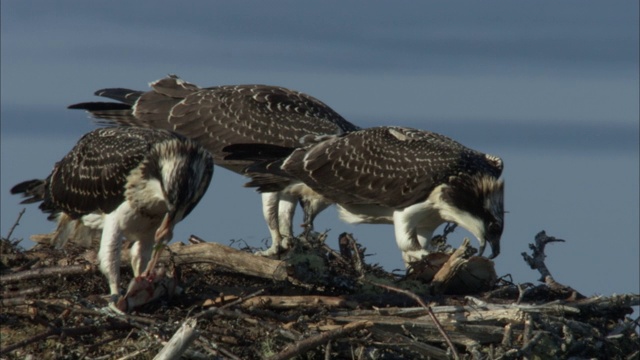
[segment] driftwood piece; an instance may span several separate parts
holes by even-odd
[[[545,252],[545,248],[548,243],[557,242],[565,242],[565,240],[559,239],[552,236],[547,236],[545,231],[542,231],[535,235],[535,244],[529,244],[529,247],[532,251],[532,255],[528,255],[526,252],[521,253],[525,261],[531,268],[540,272],[541,276],[539,281],[543,282],[551,289],[558,292],[568,293],[571,298],[582,298],[586,297],[570,287],[557,282],[552,275],[545,263],[546,256]]]
[[[166,263],[172,262],[176,265],[188,265],[200,263],[206,263],[213,264],[237,273],[280,281],[290,279],[286,262],[256,255],[220,244],[205,241],[194,235],[189,238],[189,245],[179,242],[174,243],[165,248],[161,255],[159,260]],[[129,251],[121,251],[121,267],[129,266],[131,259]],[[97,262],[96,251],[91,249],[85,252],[84,258],[93,263]],[[46,244],[50,243],[51,234],[40,234],[39,241]],[[45,258],[49,255],[45,253],[33,252],[32,256]]]
[[[547,277],[553,278],[545,263],[546,256],[545,251],[546,244],[554,242],[565,242],[565,240],[547,236],[545,231],[540,231],[535,237],[535,244],[529,244],[529,247],[532,251],[532,257],[525,252],[521,253],[525,261],[531,268],[540,271],[541,277],[538,281],[544,282]]]
[[[184,321],[182,325],[162,349],[154,358],[154,360],[165,360],[178,359],[187,349],[192,342],[200,335],[198,330],[196,329],[197,321],[195,318],[189,318]]]
[[[288,269],[286,262],[255,255],[244,251],[238,250],[218,243],[202,242],[188,245],[178,242],[164,248],[169,251],[163,251],[160,257],[160,261],[167,263],[172,262],[176,265],[187,265],[201,263],[209,263],[231,271],[242,274],[280,281],[289,279]],[[124,264],[128,264],[130,260],[130,256],[128,252],[123,252],[122,261]]]

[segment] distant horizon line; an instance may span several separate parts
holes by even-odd
[[[618,121],[612,122],[601,122],[552,119],[534,120],[519,120],[511,122],[506,120],[481,118],[475,119],[463,118],[433,119],[428,116],[419,119],[414,116],[406,116],[396,119],[378,115],[373,116],[360,115],[347,118],[358,125],[365,127],[393,125],[417,128],[441,133],[469,146],[513,147],[529,149],[534,148],[590,151],[639,152],[640,139],[638,123],[630,124]],[[38,106],[2,105],[2,137],[9,135],[35,135],[39,133],[62,136],[71,128],[70,134],[78,134],[77,130],[88,131],[98,126],[85,112],[68,110],[64,107],[42,105]],[[40,119],[24,123],[24,119]],[[8,117],[20,121],[7,121]],[[67,111],[70,116],[63,116]]]

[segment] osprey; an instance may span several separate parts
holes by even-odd
[[[120,102],[91,102],[72,105],[68,108],[87,110],[102,123],[167,129],[196,140],[212,154],[216,164],[241,174],[243,169],[252,163],[245,160],[226,160],[222,149],[227,145],[239,143],[250,143],[269,144],[293,148],[301,146],[299,139],[306,135],[342,134],[358,129],[324,103],[306,94],[280,87],[261,85],[236,85],[201,88],[172,75],[150,84],[152,91],[144,92],[118,88],[98,90],[95,95],[113,99]],[[299,199],[305,212],[304,225],[308,232],[312,227],[315,216],[329,205],[328,200],[311,191],[300,191],[297,198],[288,193],[268,192],[262,194],[263,214],[268,225],[272,241],[270,249],[259,254],[273,256],[289,246],[288,239],[293,237],[291,225],[297,199]]]
[[[296,193],[300,182],[337,204],[341,219],[351,223],[390,223],[394,225],[396,239],[406,265],[435,250],[435,245],[430,241],[436,228],[444,222],[456,223],[471,232],[480,242],[479,254],[483,254],[487,241],[492,247],[491,259],[499,254],[501,236],[503,229],[503,181],[499,179],[504,165],[500,158],[472,150],[447,137],[432,132],[393,126],[364,129],[339,136],[318,137],[315,142],[303,148],[293,149],[266,145],[238,144],[224,148],[229,152],[228,159],[249,159],[257,162],[245,169],[252,180],[247,186],[258,187],[258,191],[273,191],[277,189]]]
[[[133,242],[131,250],[131,264],[135,276],[148,276],[154,267],[163,245],[171,240],[174,226],[191,212],[207,190],[213,173],[213,158],[194,141],[168,131],[128,127],[99,128],[83,136],[69,153],[55,165],[50,175],[44,180],[29,180],[16,185],[10,191],[28,197],[22,203],[41,202],[40,209],[59,219],[54,241],[60,246],[66,241],[70,233],[79,227],[102,229],[100,248],[98,255],[101,270],[108,280],[113,302],[118,299],[120,276],[120,250],[123,236]]]

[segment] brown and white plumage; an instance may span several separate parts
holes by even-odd
[[[197,141],[213,154],[216,164],[238,173],[252,162],[243,160],[226,160],[222,150],[225,146],[238,143],[249,143],[272,144],[287,147],[299,147],[301,138],[306,135],[341,134],[358,129],[324,103],[306,94],[280,87],[264,85],[233,85],[202,88],[184,81],[175,76],[170,76],[151,83],[151,91],[143,92],[117,88],[98,90],[96,95],[113,99],[120,102],[93,102],[70,105],[71,109],[85,109],[103,123],[169,129]],[[296,198],[288,194],[275,192],[263,194],[263,212],[272,236],[272,246],[265,254],[274,254],[287,245],[286,239],[293,236],[291,225]],[[330,204],[323,197],[303,196],[301,202],[305,210],[305,223],[310,227],[315,216]]]
[[[350,223],[394,223],[397,241],[406,263],[413,261],[432,250],[431,238],[435,229],[444,222],[454,222],[470,231],[480,242],[480,254],[484,249],[486,240],[492,246],[492,258],[499,254],[499,242],[503,227],[503,181],[499,179],[503,167],[501,159],[469,149],[449,138],[432,132],[400,127],[379,127],[361,130],[340,136],[327,136],[304,148],[290,149],[265,145],[237,144],[224,149],[230,153],[227,159],[250,159],[257,162],[245,170],[254,179],[247,185],[257,187],[261,192],[279,189],[296,192],[297,183],[301,182],[337,204],[342,218]]]
[[[171,241],[173,227],[193,210],[207,189],[213,173],[213,158],[194,141],[168,131],[129,127],[100,128],[84,135],[67,155],[55,165],[50,175],[44,180],[29,180],[16,185],[10,190],[14,194],[22,194],[28,198],[23,203],[41,202],[40,209],[60,218],[55,240],[59,246],[66,241],[69,233],[69,227],[83,227],[103,230],[99,254],[100,268],[107,277],[112,295],[116,297],[119,292],[120,249],[123,236],[134,243],[132,250],[132,265],[135,276],[148,274],[153,268],[156,256],[151,257],[154,246]]]

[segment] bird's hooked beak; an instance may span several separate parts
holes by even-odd
[[[488,259],[493,259],[497,257],[499,255],[500,251],[500,237],[490,237],[489,235],[489,237],[481,239],[479,249],[478,256],[482,256],[484,252],[486,247],[486,243],[489,242],[492,252],[490,256],[488,256]]]

